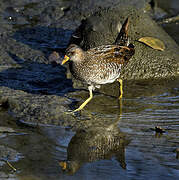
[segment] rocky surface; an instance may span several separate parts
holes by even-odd
[[[97,116],[87,123],[83,121],[83,118],[76,119],[74,116],[63,113],[73,108],[76,98],[85,97],[89,95],[84,91],[75,91],[73,87],[79,87],[79,82],[73,82],[78,85],[73,86],[72,80],[66,78],[66,68],[59,65],[60,59],[53,63],[49,61],[48,56],[54,51],[58,51],[61,58],[73,32],[80,25],[81,21],[87,19],[87,25],[83,32],[83,41],[81,45],[85,48],[113,42],[119,29],[120,25],[127,16],[130,16],[130,33],[131,41],[135,44],[136,54],[131,60],[123,74],[123,78],[128,80],[139,79],[164,78],[174,77],[178,75],[178,45],[144,12],[149,5],[147,0],[124,1],[120,0],[115,0],[112,4],[110,0],[102,1],[54,1],[45,1],[36,0],[30,3],[26,0],[22,1],[14,2],[13,6],[7,2],[2,3],[0,11],[2,25],[0,28],[0,81],[0,105],[6,108],[15,119],[29,122],[70,126],[78,128],[82,127],[87,128],[96,122]],[[153,36],[162,40],[166,46],[166,50],[162,52],[154,50],[136,41],[143,36]],[[111,85],[104,86],[104,93],[111,95],[111,90],[113,90],[113,95],[118,93],[118,87],[115,83]],[[99,123],[104,124],[112,120],[104,119]],[[100,103],[101,95],[96,98],[96,103]],[[105,113],[105,106],[97,111]],[[115,100],[111,96],[111,101],[107,100],[109,105]],[[85,117],[89,116],[88,112],[84,111]],[[102,98],[105,102],[105,97]]]

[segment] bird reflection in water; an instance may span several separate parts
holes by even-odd
[[[122,100],[120,100],[120,114],[117,120],[112,124],[107,127],[92,127],[87,130],[81,130],[77,131],[70,141],[67,148],[67,160],[58,162],[63,170],[67,173],[72,175],[73,174],[82,166],[86,163],[91,162],[107,159],[105,160],[109,160],[114,157],[120,164],[120,166],[124,169],[126,169],[125,156],[125,148],[129,143],[124,133],[121,132],[118,126],[119,121],[122,114]]]

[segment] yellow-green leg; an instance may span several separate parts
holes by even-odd
[[[92,86],[90,86],[88,87],[90,95],[89,97],[80,107],[73,111],[74,112],[80,111],[81,110],[90,102],[93,97],[93,95],[92,90],[93,90]]]
[[[120,111],[120,117],[122,114],[122,98],[119,98]]]
[[[123,95],[123,83],[122,79],[118,79],[118,80],[120,84],[120,94],[119,99],[121,99]]]

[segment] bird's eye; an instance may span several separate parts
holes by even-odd
[[[73,51],[69,54],[72,56],[73,56],[75,52]]]
[[[131,42],[128,46],[130,48],[134,48],[134,46]]]

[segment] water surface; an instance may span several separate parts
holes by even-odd
[[[87,108],[89,111],[91,106],[99,107],[100,110],[92,111],[87,120],[77,116],[77,122],[82,119],[88,123],[91,118],[96,118],[98,126],[92,127],[86,130],[82,129],[76,132],[72,131],[70,128],[66,128],[53,126],[39,126],[39,128],[21,128],[18,126],[11,125],[17,133],[4,134],[1,138],[1,144],[16,150],[18,153],[17,158],[12,159],[11,163],[19,170],[14,172],[6,165],[2,166],[2,171],[8,176],[11,174],[14,178],[23,180],[30,179],[55,179],[120,179],[145,179],[149,177],[152,179],[179,179],[179,163],[175,151],[179,144],[179,80],[164,82],[162,85],[158,84],[127,84],[125,90],[125,94],[122,104],[122,115],[120,111],[118,103],[113,98],[102,95],[97,95]],[[71,163],[68,171],[63,171],[58,163],[68,159],[76,163]],[[158,126],[166,130],[164,133],[157,133],[152,129]],[[106,125],[101,125],[100,120],[108,119],[111,124]],[[102,98],[100,105],[97,101],[99,97]],[[101,114],[104,110],[105,107],[106,112]]]

